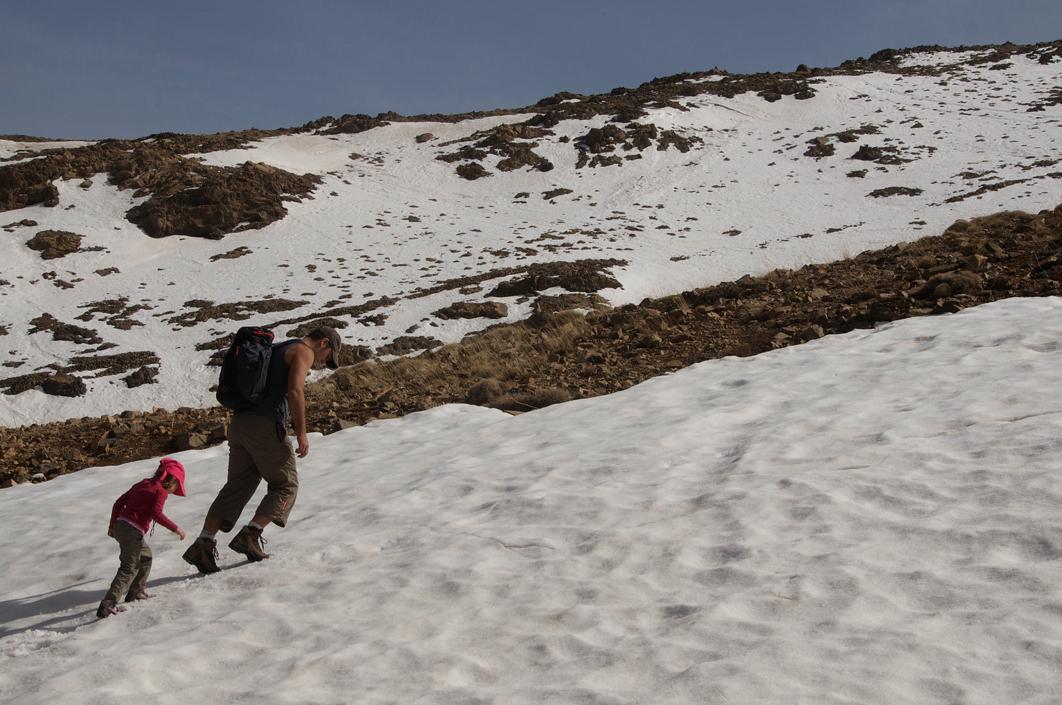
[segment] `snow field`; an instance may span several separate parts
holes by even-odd
[[[1007,300],[949,316],[918,318],[746,358],[709,361],[607,397],[572,402],[516,417],[459,404],[311,439],[311,454],[300,463],[301,493],[288,528],[266,530],[273,556],[263,564],[242,564],[221,544],[223,573],[200,579],[179,558],[184,547],[162,529],[150,538],[156,557],[151,585],[158,598],[98,624],[91,615],[116,566],[117,548],[104,534],[110,504],[129,484],[152,471],[155,461],[93,469],[0,493],[0,516],[23,537],[1,542],[0,701],[24,703],[725,703],[1057,703],[1062,696],[1062,602],[1058,588],[1062,542],[1059,384],[1062,380],[1062,299]],[[189,498],[170,498],[166,512],[193,533],[224,476],[225,448],[178,455],[189,470]]]

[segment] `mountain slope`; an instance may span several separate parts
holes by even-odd
[[[206,365],[241,319],[275,325],[284,336],[322,318],[340,326],[361,357],[454,341],[493,322],[525,319],[537,294],[594,290],[615,305],[811,262],[824,262],[942,230],[954,220],[1010,209],[1039,210],[1062,202],[1058,45],[894,52],[835,69],[745,77],[716,72],[671,77],[605,96],[556,96],[524,111],[415,120],[393,116],[316,121],[297,129],[222,136],[155,136],[135,144],[88,146],[111,155],[101,162],[70,152],[32,158],[33,143],[9,143],[6,149],[18,159],[1,172],[53,159],[74,179],[45,181],[58,206],[32,205],[7,211],[10,232],[0,270],[0,342],[7,349],[0,424],[9,426],[131,409],[209,405],[216,370]],[[467,304],[500,304],[461,313],[448,307]],[[530,275],[532,280],[499,291],[498,284]],[[557,269],[557,263],[593,260],[575,269]],[[84,168],[112,168],[82,181]],[[48,380],[56,370],[77,377]]]
[[[285,530],[268,530],[273,557],[261,564],[243,565],[223,548],[224,573],[206,578],[192,576],[172,535],[155,532],[154,600],[97,624],[92,613],[117,560],[103,527],[112,498],[154,467],[154,460],[84,472],[0,492],[0,515],[33,539],[1,542],[0,701],[23,703],[203,703],[408,702],[525,703],[854,702],[895,705],[950,701],[979,704],[1055,702],[1062,621],[1055,588],[1062,541],[1058,390],[1061,366],[1062,300],[1013,299],[946,316],[911,320],[751,357],[711,361],[606,397],[582,400],[515,417],[486,409],[454,405],[313,439],[292,521]],[[186,528],[195,528],[225,474],[223,448],[181,454],[189,472],[189,498],[171,498],[166,511]]]

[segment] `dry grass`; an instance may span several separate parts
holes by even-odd
[[[353,397],[368,404],[415,395],[425,397],[423,407],[457,401],[497,407],[503,398],[510,410],[524,410],[545,406],[572,398],[570,391],[554,387],[547,389],[526,389],[531,381],[540,376],[550,360],[574,351],[590,327],[580,313],[562,312],[529,323],[493,327],[460,342],[418,355],[384,362],[368,361],[340,369],[332,377],[306,390],[310,406],[325,409],[342,399],[345,407]]]
[[[572,399],[571,393],[564,389],[556,388],[547,388],[519,394],[511,395],[505,395],[493,401],[487,405],[501,410],[523,412],[543,408],[550,405],[565,402]]]

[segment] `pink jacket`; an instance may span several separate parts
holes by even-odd
[[[148,478],[138,482],[116,500],[113,506],[108,530],[113,529],[115,522],[120,519],[132,524],[143,533],[147,533],[153,521],[172,531],[176,531],[177,525],[164,514],[162,510],[168,496],[167,492],[160,481],[154,478]]]

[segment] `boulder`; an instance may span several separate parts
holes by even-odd
[[[434,316],[445,320],[483,318],[496,319],[504,318],[509,314],[506,304],[498,302],[457,302],[432,313]]]
[[[176,451],[183,451],[203,448],[207,446],[209,441],[209,437],[206,433],[190,432],[185,432],[177,434],[171,438],[170,446]]]
[[[39,232],[25,244],[31,249],[40,252],[42,259],[57,259],[78,251],[83,236],[71,232],[56,230],[44,230]]]
[[[73,375],[58,373],[43,380],[41,386],[44,393],[55,396],[73,397],[82,396],[86,393],[87,387],[82,379]]]
[[[469,162],[460,165],[455,169],[458,175],[467,180],[475,180],[489,175],[489,173],[481,164],[474,162]]]
[[[132,373],[123,378],[123,380],[129,388],[133,388],[148,384],[152,384],[157,383],[157,378],[159,371],[157,367],[151,367],[143,366]]]

